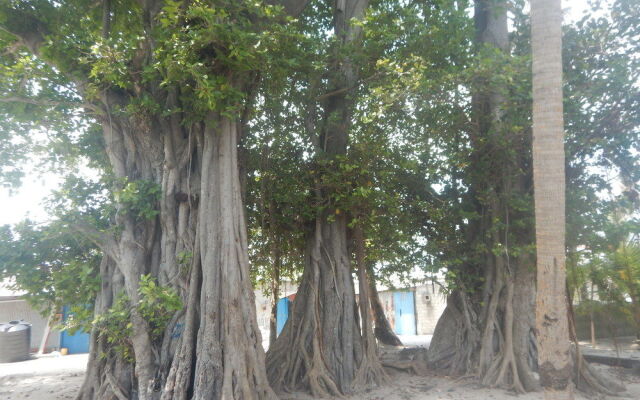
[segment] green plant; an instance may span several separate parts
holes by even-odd
[[[129,298],[122,292],[116,300],[113,306],[103,314],[100,314],[95,317],[93,323],[98,332],[99,338],[104,338],[111,346],[108,347],[110,352],[121,355],[127,362],[134,362],[133,350],[131,340],[133,326],[131,322],[131,310]],[[101,354],[102,357],[106,357],[110,354]]]
[[[180,296],[171,288],[157,285],[153,277],[150,274],[141,276],[139,287],[140,300],[136,308],[140,314],[149,324],[153,341],[161,337],[168,323],[175,312],[180,310],[183,306]]]
[[[114,193],[115,200],[122,205],[123,209],[129,214],[141,219],[151,219],[158,215],[157,205],[160,198],[161,186],[153,182],[142,180],[135,181],[125,181],[122,188]]]
[[[149,273],[141,276],[138,290],[140,297],[135,309],[149,325],[152,341],[156,342],[160,339],[167,325],[174,313],[182,308],[183,304],[178,294],[171,288],[158,285]],[[111,350],[131,363],[134,359],[131,338],[133,334],[133,325],[131,319],[131,313],[134,309],[130,299],[126,294],[121,293],[111,308],[104,313],[96,316],[93,322],[94,327],[96,327],[100,336],[106,338]]]

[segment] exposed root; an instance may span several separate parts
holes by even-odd
[[[481,384],[492,387],[505,387],[519,393],[525,393],[526,391],[520,379],[514,352],[513,333],[513,287],[514,285],[512,280],[508,280],[506,286],[507,293],[506,294],[504,324],[504,345],[500,353],[495,356],[491,365],[482,378]]]
[[[528,339],[514,336],[517,327],[522,331],[522,326],[529,328],[526,316],[514,314],[514,302],[526,300],[514,296],[515,278],[513,274],[504,262],[498,258],[492,271],[486,271],[485,280],[486,287],[484,301],[477,297],[469,298],[462,289],[450,295],[445,312],[438,323],[432,344],[429,350],[428,364],[431,368],[445,371],[448,375],[459,376],[475,376],[483,386],[498,387],[520,393],[538,389],[537,382],[532,378],[529,347],[534,346]]]
[[[316,331],[315,327],[311,329],[304,329],[307,333],[303,333],[304,321],[297,329],[298,333],[292,345],[278,339],[273,347],[268,350],[266,364],[268,377],[274,390],[282,392],[290,392],[307,389],[315,397],[341,397],[342,393],[334,382],[334,378],[326,367],[321,356],[320,342],[317,333],[308,331]],[[304,345],[308,335],[311,335],[311,352],[307,350]],[[286,364],[290,368],[283,368]],[[284,329],[281,335],[285,334]],[[314,320],[318,317],[314,316]]]
[[[353,383],[353,391],[357,391],[369,387],[373,384],[379,386],[388,382],[389,378],[385,371],[381,362],[376,357],[374,362],[371,358],[368,358],[361,363]]]
[[[363,355],[352,385],[352,390],[356,391],[374,385],[380,385],[389,381],[388,377],[379,359],[377,345],[372,327],[371,314],[372,309],[370,300],[371,296],[366,267],[365,258],[365,250],[364,235],[361,226],[358,224],[354,229],[354,235],[356,263],[358,269],[360,322],[362,335]]]
[[[338,397],[362,388],[385,382],[386,374],[379,361],[368,312],[362,313],[363,323],[362,333],[358,321],[349,256],[346,246],[346,219],[341,217],[330,223],[321,215],[316,221],[315,229],[307,239],[307,250],[305,270],[300,287],[292,308],[292,312],[281,334],[267,353],[267,374],[272,387],[278,392],[306,391],[317,397]],[[367,288],[362,293],[363,306],[368,310]],[[360,284],[367,286],[366,279]]]
[[[461,307],[458,303],[464,301],[462,297],[463,296],[456,292],[449,296],[446,309],[437,323],[433,338],[429,347],[427,363],[428,367],[435,370],[443,371],[445,374],[454,376],[467,374],[468,368],[471,363],[471,357],[473,349],[478,345],[475,342],[479,336],[475,330],[474,325],[466,323],[471,319],[464,316]]]
[[[406,348],[401,350],[393,349],[382,354],[380,358],[381,363],[384,368],[400,371],[402,371],[420,376],[426,376],[429,374],[429,370],[427,366],[427,350],[423,348]]]
[[[595,370],[582,356],[578,348],[575,345],[572,350],[574,358],[574,383],[579,391],[589,394],[602,394],[610,396],[620,396],[620,394],[626,390],[624,386],[612,380]]]
[[[119,400],[127,400],[124,389],[120,387],[115,378],[111,372],[109,367],[105,373],[107,380],[108,383],[111,388],[111,389],[114,394],[118,399]]]
[[[418,361],[404,360],[398,360],[396,361],[385,361],[382,363],[383,367],[401,371],[407,372],[414,375],[422,376],[426,376],[428,373],[428,371],[424,364],[424,363]]]

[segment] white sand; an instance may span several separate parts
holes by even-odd
[[[85,371],[88,358],[87,354],[71,355],[58,357],[47,355],[27,361],[12,363],[0,363],[0,400],[51,400],[74,399],[83,381]]]
[[[61,357],[45,357],[20,363],[0,364],[0,400],[52,400],[73,399],[81,386],[88,355],[72,355]],[[472,380],[468,379],[457,380],[446,377],[430,376],[412,376],[402,373],[396,373],[391,376],[390,383],[381,388],[346,397],[351,400],[485,400],[532,400],[542,399],[542,393],[531,393],[517,396],[513,393],[498,389],[488,389],[480,386]],[[640,375],[635,375],[629,370],[598,366],[597,368],[609,373],[625,383],[627,390],[625,397],[638,400],[640,396]],[[308,400],[312,397],[302,394],[283,395],[281,399],[294,400]],[[576,399],[586,399],[586,397],[579,395]]]

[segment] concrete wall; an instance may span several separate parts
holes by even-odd
[[[435,284],[427,284],[416,288],[415,297],[416,313],[417,335],[429,335],[434,333],[435,327],[446,306],[446,297],[439,286]]]
[[[395,312],[393,300],[393,291],[380,291],[378,294],[384,310],[386,316],[392,328],[395,329]]]
[[[254,291],[255,295],[256,315],[258,324],[262,337],[263,345],[266,349],[268,345],[270,332],[271,301],[270,295],[265,293],[264,289],[259,288]],[[297,285],[290,282],[282,282],[280,289],[280,298],[288,296],[297,292]]]
[[[31,331],[31,346],[32,351],[37,351],[42,340],[47,322],[46,318],[41,316],[39,312],[31,307],[26,300],[18,299],[1,301],[0,299],[0,322],[8,322],[14,320],[23,320],[28,323],[32,324]],[[58,349],[60,344],[60,332],[51,330],[46,346],[47,351]]]
[[[416,331],[417,335],[429,335],[434,333],[435,327],[446,306],[446,296],[438,285],[434,284],[428,284],[413,288],[414,294],[416,316]],[[379,295],[387,317],[393,329],[395,329],[395,310],[393,302],[393,291],[388,290],[386,291],[380,291]]]
[[[268,342],[269,338],[270,323],[270,319],[271,299],[264,294],[262,290],[255,290],[256,302],[256,312],[258,325],[260,329],[262,337],[262,340]]]
[[[446,307],[446,297],[442,292],[440,286],[433,284],[427,284],[410,289],[414,292],[416,315],[416,333],[419,335],[426,335],[433,334],[437,322]],[[263,342],[265,349],[269,339],[269,323],[271,308],[271,298],[261,290],[259,289],[255,291],[256,303],[256,311],[258,323],[262,336]],[[395,325],[395,312],[393,300],[393,291],[388,290],[384,291],[380,291],[379,294],[385,313],[393,329]],[[288,282],[281,287],[280,298],[293,294],[297,291],[297,285]]]

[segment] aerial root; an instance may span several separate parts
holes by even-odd
[[[520,394],[527,393],[521,382],[517,368],[513,348],[509,347],[505,347],[501,352],[487,372],[481,380],[482,385],[493,388],[500,387],[510,390],[512,390]]]
[[[421,376],[427,376],[428,372],[427,368],[420,362],[413,360],[401,360],[393,361],[389,360],[387,361],[383,361],[382,364],[383,367],[406,372],[416,375]]]
[[[376,355],[374,359],[367,357],[363,359],[352,384],[352,389],[355,391],[368,387],[372,385],[380,386],[389,382],[389,377],[385,371],[382,363],[378,360]]]
[[[307,387],[314,397],[328,397],[339,398],[343,396],[330,373],[324,364],[320,352],[320,345],[312,326],[305,329],[299,329],[293,346],[294,352],[290,346],[270,349],[267,370],[278,370],[277,376],[270,377],[274,389],[286,392],[292,392]],[[303,345],[311,335],[312,347],[310,351]]]
[[[482,378],[482,384],[489,387],[503,387],[514,391],[521,394],[525,393],[526,391],[520,379],[514,351],[513,330],[513,281],[509,279],[506,284],[506,296],[504,308],[504,324],[502,338],[502,348],[498,354],[494,356],[494,360],[491,365]]]

